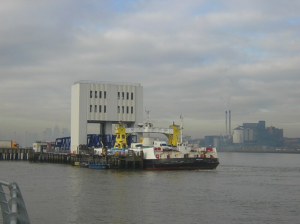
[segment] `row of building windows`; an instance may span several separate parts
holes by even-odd
[[[97,109],[97,105],[94,106],[94,110],[95,113],[98,112],[98,108],[99,108],[99,113],[101,113],[102,111],[102,107],[100,104],[99,106]],[[104,105],[103,107],[103,111],[105,114],[106,112],[106,105]],[[90,107],[90,112],[93,112],[93,107],[91,104]]]
[[[129,111],[129,106],[127,106],[126,108],[126,112],[128,115]],[[123,105],[122,108],[122,113],[125,113],[125,108]],[[118,113],[121,113],[120,109],[121,109],[120,105],[119,107],[118,105]],[[133,114],[133,106],[131,106],[131,114]]]
[[[97,113],[97,112],[101,113],[102,111],[102,107],[100,104],[99,107],[96,105],[94,105],[94,112]],[[93,112],[93,105],[90,105],[90,112]],[[106,113],[106,105],[104,105],[103,108],[103,112]],[[127,106],[126,108],[126,112],[128,115],[129,111],[129,106]],[[125,108],[123,105],[122,108],[122,113],[125,113]],[[131,114],[133,114],[133,106],[131,106]],[[120,106],[118,106],[118,113],[120,113],[121,112],[120,110]],[[98,110],[99,108],[99,112]]]
[[[95,99],[96,98],[98,98],[98,91],[95,91],[94,94]],[[106,99],[106,91],[103,91],[103,98]],[[99,98],[102,98],[102,91],[99,91]],[[90,91],[90,98],[92,98],[93,96],[93,91]]]
[[[126,93],[126,99],[129,100],[129,92]],[[125,97],[125,92],[122,92],[122,99],[124,99]],[[118,99],[120,99],[120,97],[121,93],[119,91],[118,93]],[[131,100],[133,100],[133,93],[131,93]]]
[[[98,98],[98,91],[94,91],[94,98]],[[103,91],[103,98],[106,99],[106,91]],[[93,91],[90,91],[90,98],[93,98]],[[99,98],[102,98],[102,91],[99,91]],[[125,99],[125,92],[122,92],[122,99]],[[127,92],[126,95],[126,99],[129,100],[129,92]],[[121,93],[119,91],[118,93],[118,99],[120,99],[120,97]],[[131,93],[131,100],[133,100],[133,93]]]

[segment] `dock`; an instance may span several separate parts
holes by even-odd
[[[0,160],[28,160],[30,152],[31,154],[33,150],[32,149],[24,148],[1,148],[0,151]]]
[[[136,154],[132,150],[126,155],[113,155],[101,156],[92,154],[82,154],[60,153],[48,153],[36,152],[31,149],[20,148],[18,149],[0,149],[0,161],[3,160],[22,160],[31,162],[36,163],[36,162],[45,163],[67,164],[72,165],[78,165],[85,162],[93,162],[98,163],[96,162],[104,161],[109,164],[111,169],[143,169],[143,153]]]

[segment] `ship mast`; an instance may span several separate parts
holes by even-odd
[[[149,122],[150,114],[150,110],[147,111],[145,106],[145,111],[147,115],[147,125]]]
[[[150,120],[150,110],[147,111],[145,106],[145,111],[147,115],[146,127],[151,127],[149,120]],[[148,133],[148,137],[150,138],[150,133]]]
[[[183,129],[183,117],[184,119],[183,115],[180,115],[181,123],[181,139],[180,143],[182,143]]]

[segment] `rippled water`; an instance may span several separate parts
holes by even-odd
[[[30,219],[33,224],[42,223],[147,223],[256,223],[299,223],[300,215],[300,155],[284,154],[238,153],[219,153],[220,165],[217,170],[209,171],[186,171],[102,170],[95,170],[67,165],[55,164],[6,161],[0,161],[0,180],[8,182],[17,182],[21,190],[26,204]]]

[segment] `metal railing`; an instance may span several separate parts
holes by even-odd
[[[2,214],[2,221],[0,215],[0,223],[7,224],[30,224],[29,218],[21,192],[18,186],[15,182],[8,183],[0,180],[0,207]],[[9,200],[6,199],[9,198]]]

